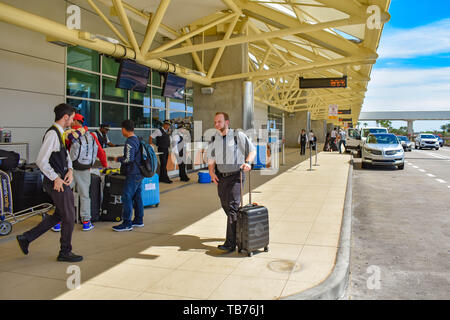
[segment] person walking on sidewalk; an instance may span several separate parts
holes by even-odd
[[[240,182],[240,170],[248,171],[251,170],[251,164],[256,155],[256,148],[246,135],[242,132],[228,128],[230,122],[228,114],[224,112],[217,112],[214,118],[214,123],[216,131],[209,144],[207,152],[208,158],[208,169],[213,182],[218,186],[218,193],[222,207],[227,216],[227,222],[226,239],[224,244],[218,246],[219,249],[228,252],[234,251],[236,247],[236,234],[237,214],[241,203]]]
[[[37,165],[44,175],[43,185],[46,192],[50,195],[55,206],[55,211],[53,215],[49,215],[42,220],[38,225],[25,233],[16,237],[22,252],[27,255],[29,244],[61,221],[62,223],[60,243],[60,250],[57,261],[78,262],[83,260],[82,256],[73,253],[71,242],[75,219],[75,215],[74,196],[70,186],[73,180],[72,163],[63,140],[64,134],[64,128],[71,126],[75,114],[75,110],[72,106],[63,103],[58,105],[54,108],[55,118],[55,122],[46,132],[44,136],[43,142],[36,161]]]
[[[303,129],[302,128],[301,133],[298,138],[298,142],[300,145],[301,146],[300,155],[305,155],[306,151],[306,147],[307,137],[305,129]]]
[[[140,146],[141,143],[139,139],[134,133],[134,122],[131,120],[124,120],[121,125],[122,129],[122,135],[127,139],[124,148],[124,157],[113,157],[112,160],[121,163],[120,171],[122,175],[126,175],[122,196],[123,211],[122,216],[122,224],[113,227],[113,230],[118,232],[127,231],[131,231],[135,227],[144,227],[143,219],[144,211],[142,198],[141,194],[142,190],[142,184],[143,176],[138,165],[142,162],[142,156]],[[134,207],[134,218],[132,221],[133,209]]]
[[[153,133],[149,138],[149,144],[155,143],[158,148],[158,152],[161,152],[160,157],[160,172],[159,181],[162,182],[171,184],[173,181],[169,177],[167,171],[167,165],[169,154],[169,150],[171,143],[171,138],[168,131],[170,127],[170,121],[166,120],[163,124],[163,126],[153,132]]]

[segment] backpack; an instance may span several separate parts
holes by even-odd
[[[0,169],[3,170],[9,170],[14,169],[18,166],[20,158],[20,155],[14,151],[0,150],[0,158],[6,158],[4,159],[0,159]]]
[[[94,164],[97,157],[98,147],[93,137],[90,132],[86,132],[85,134],[77,139],[73,140],[70,150],[70,156],[72,160],[73,164],[73,168],[76,170],[86,170],[91,168]]]
[[[142,161],[138,165],[142,175],[147,178],[152,177],[156,172],[158,164],[158,162],[156,154],[153,148],[146,142],[142,140],[140,140],[140,149],[142,157]]]

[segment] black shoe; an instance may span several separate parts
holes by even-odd
[[[231,252],[235,251],[236,247],[236,246],[223,245],[219,245],[218,248],[219,249],[227,252]]]
[[[79,262],[83,260],[83,257],[79,255],[75,255],[75,254],[71,252],[65,253],[60,252],[57,258],[58,261],[71,262]]]
[[[23,253],[26,255],[29,253],[28,248],[30,242],[26,239],[26,237],[22,235],[18,235],[16,238]]]
[[[180,181],[186,182],[190,181],[190,178],[181,178]]]

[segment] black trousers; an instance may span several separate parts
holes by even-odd
[[[163,153],[159,155],[160,161],[160,173],[159,180],[162,181],[166,181],[170,180],[168,176],[167,169],[167,165],[169,153],[169,150],[165,148],[158,148],[158,152],[162,152]]]
[[[240,173],[225,177],[218,175],[219,179],[218,186],[218,193],[221,203],[221,205],[227,216],[227,224],[226,237],[225,246],[236,246],[236,231],[237,215],[239,210],[241,199]],[[243,183],[245,178],[243,175]]]
[[[50,196],[56,208],[54,214],[46,216],[37,226],[28,231],[23,234],[29,242],[33,241],[56,225],[57,223],[61,222],[60,252],[65,253],[72,251],[72,247],[71,243],[75,220],[75,211],[73,191],[69,186],[64,185],[64,192],[58,192],[53,189],[53,181],[51,184],[45,183],[44,187],[46,191]]]
[[[300,153],[301,155],[305,155],[306,151],[306,142],[302,143],[301,144],[301,149]]]
[[[182,150],[179,152],[179,156],[181,160],[182,161],[178,164],[179,168],[179,176],[181,180],[187,180],[188,178],[186,170],[186,166],[185,161],[186,163],[186,158],[184,155],[183,150]]]

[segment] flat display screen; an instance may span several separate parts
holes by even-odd
[[[347,76],[345,76],[341,78],[305,78],[301,77],[299,80],[299,88],[303,89],[322,88],[343,88],[347,87]]]
[[[140,92],[145,92],[147,88],[147,85],[150,73],[150,68],[146,66],[141,65],[131,60],[126,59],[121,61],[118,75],[116,83],[116,87],[118,88]]]
[[[168,72],[165,76],[165,80],[163,88],[163,96],[166,97],[178,99],[184,99],[185,88],[186,84],[186,79],[182,78]]]

